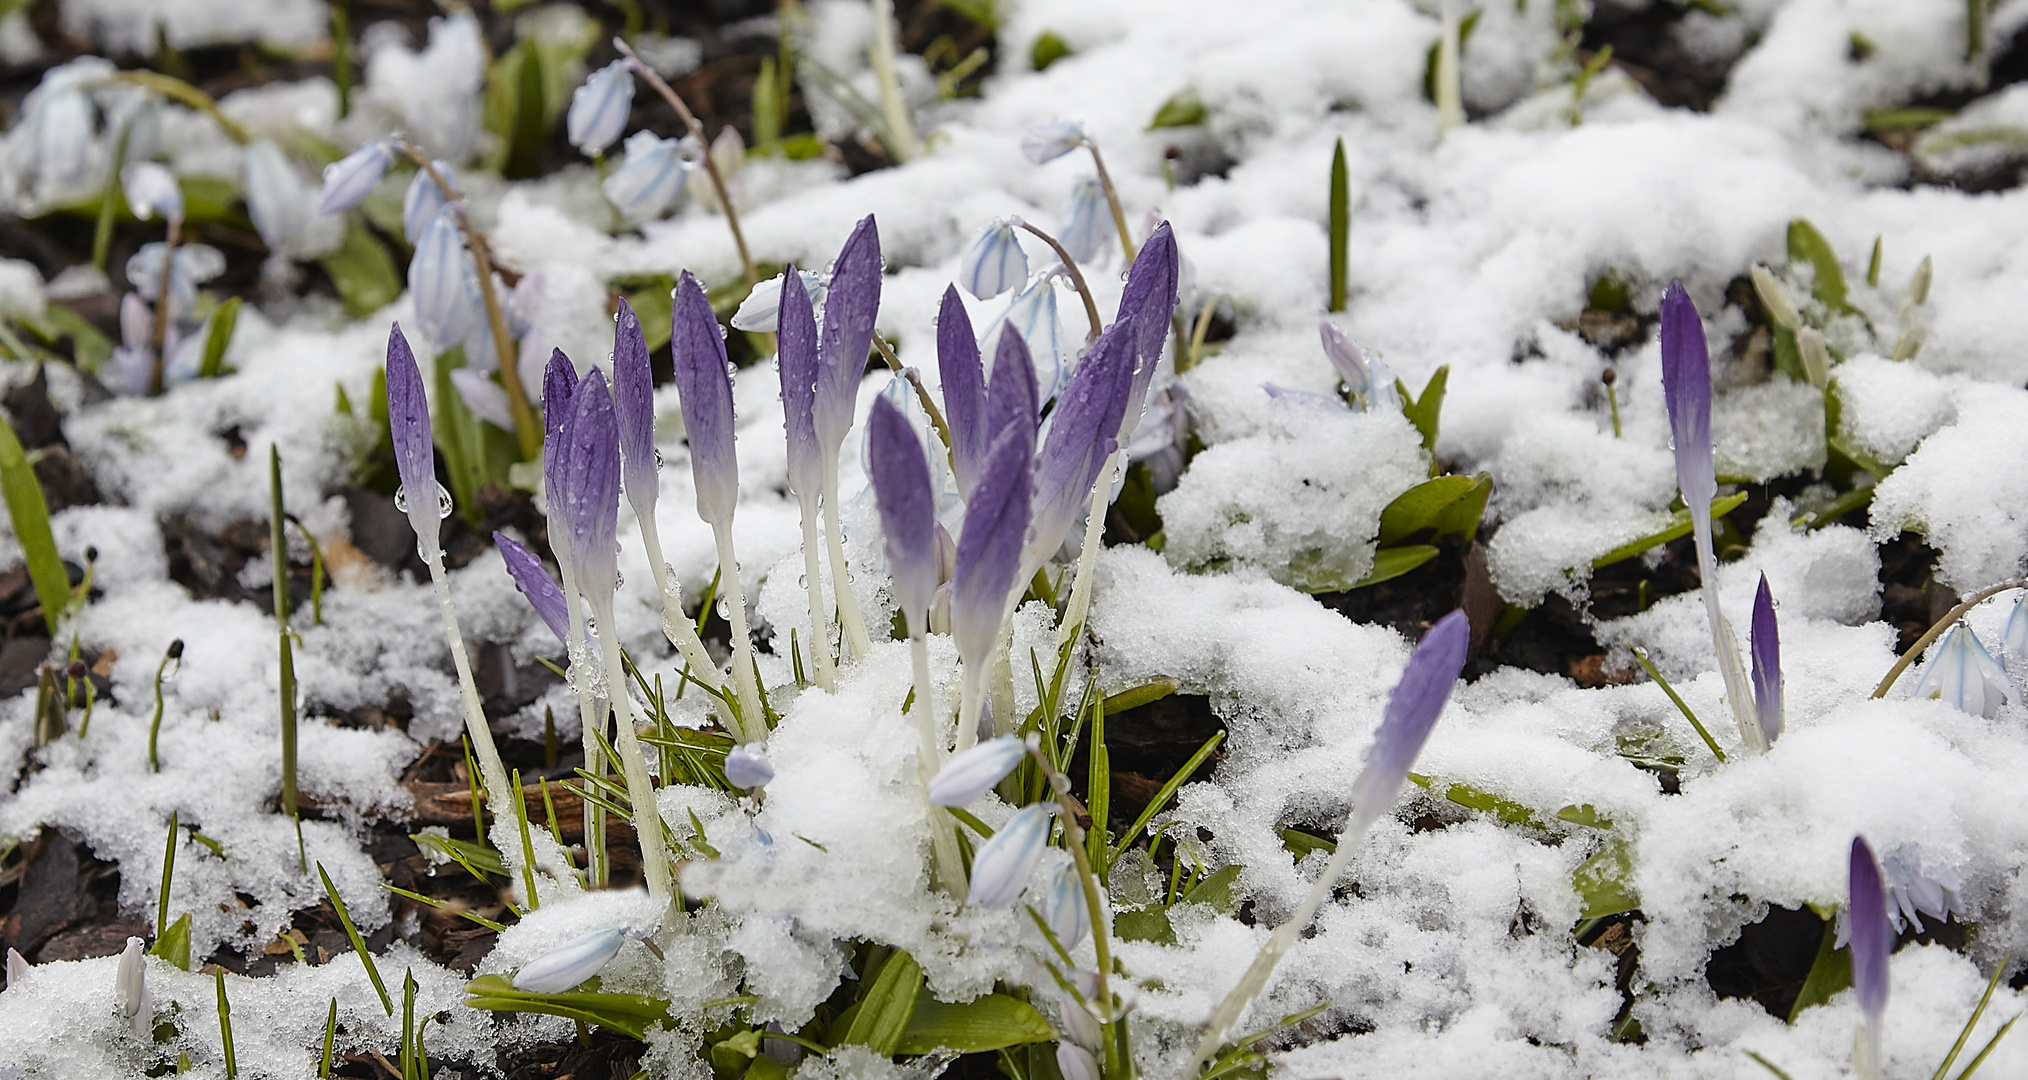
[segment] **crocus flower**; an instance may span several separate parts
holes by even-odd
[[[967,903],[974,906],[1004,908],[1012,904],[1024,888],[1040,858],[1050,833],[1053,805],[1044,801],[1020,809],[988,840],[979,848],[974,858]]]
[[[1091,262],[1115,236],[1115,225],[1103,187],[1095,177],[1082,177],[1075,183],[1068,209],[1058,228],[1058,239],[1073,260],[1081,264]]]
[[[587,155],[600,155],[623,134],[630,112],[634,89],[632,75],[625,60],[616,60],[594,73],[574,91],[566,122],[568,138],[571,144]]]
[[[2001,705],[2013,696],[2004,672],[1967,625],[1961,622],[1949,631],[1935,650],[1929,665],[1914,691],[1917,699],[1940,699],[1971,715],[1991,718]]]
[[[443,208],[447,200],[443,189],[429,170],[419,169],[411,180],[404,194],[403,207],[403,221],[404,235],[411,245],[416,245],[425,230]],[[448,162],[434,160],[433,164],[446,183],[455,188],[457,184],[456,173]]]
[[[624,161],[602,182],[602,191],[630,226],[656,218],[673,203],[682,192],[687,176],[687,168],[676,140],[661,138],[646,130],[637,132],[626,140]]]
[[[1060,863],[1050,877],[1049,884],[1043,895],[1040,914],[1065,950],[1074,950],[1090,930],[1089,912],[1081,881],[1072,863]],[[1081,1037],[1080,1042],[1089,1047],[1099,1044]],[[1077,1012],[1089,1019],[1089,1014],[1078,1008]]]
[[[116,998],[120,1016],[130,1022],[132,1032],[137,1039],[148,1040],[153,1028],[152,994],[146,980],[146,962],[142,938],[129,936],[117,968],[116,977]]]
[[[1027,747],[1019,737],[1010,734],[982,742],[951,757],[927,784],[929,804],[947,807],[964,807],[980,798],[1011,771],[1027,755]]]
[[[324,215],[339,213],[360,205],[379,185],[393,159],[393,150],[386,141],[374,141],[360,147],[343,158],[326,166],[323,171],[323,183],[317,207],[318,213]]]
[[[922,446],[911,424],[898,408],[884,397],[875,400],[869,420],[870,475],[882,521],[886,552],[898,607],[904,615],[911,638],[925,636],[928,606],[938,585],[937,568],[935,498]]]
[[[6,959],[7,987],[11,989],[21,986],[29,976],[30,965],[15,948],[8,948]]]
[[[1150,233],[1130,267],[1116,318],[1131,314],[1136,319],[1136,365],[1121,439],[1130,438],[1141,414],[1166,342],[1178,298],[1181,269],[1180,257],[1170,224],[1163,220]]]
[[[1021,141],[1022,153],[1034,164],[1043,164],[1062,156],[1085,144],[1087,137],[1083,127],[1074,121],[1060,119],[1035,126],[1025,133]]]
[[[218,276],[225,268],[224,256],[215,248],[201,244],[182,244],[170,258],[169,306],[171,319],[181,318],[195,303],[198,286]],[[167,245],[161,242],[152,242],[143,246],[127,262],[125,270],[129,283],[152,305],[160,295],[162,268]]]
[[[397,503],[408,515],[426,562],[433,562],[438,548],[441,521],[439,487],[435,478],[430,419],[424,386],[414,354],[398,323],[391,327],[386,362],[388,421],[401,486],[397,493]]]
[[[981,342],[999,341],[1003,327],[1011,326],[1019,332],[1027,345],[1034,368],[1040,401],[1047,401],[1057,397],[1070,377],[1072,367],[1063,338],[1054,276],[1046,274],[1039,277],[1017,296],[1002,315],[987,327]]]
[[[815,431],[831,456],[827,464],[834,468],[838,451],[852,423],[857,394],[871,346],[881,293],[881,254],[875,217],[869,215],[856,224],[834,263],[820,331],[819,367],[814,409]]]
[[[548,574],[535,555],[524,546],[499,531],[492,534],[510,576],[518,589],[561,643],[568,644],[568,603],[562,590]]]
[[[282,150],[271,141],[261,140],[248,145],[244,153],[245,165],[244,187],[248,213],[263,241],[272,251],[288,254],[293,252],[302,241],[308,226],[312,207],[307,187]]]
[[[785,274],[761,282],[752,289],[729,321],[734,329],[753,332],[776,332],[778,328],[778,313]],[[814,303],[821,303],[826,291],[821,279],[817,274],[806,271],[796,271],[808,298]]]
[[[941,300],[936,326],[939,371],[946,419],[952,433],[952,461],[954,474],[961,495],[970,496],[988,441],[984,419],[987,389],[980,349],[968,315],[954,285],[946,288]]]
[[[1379,357],[1350,341],[1327,320],[1319,323],[1325,355],[1344,384],[1346,393],[1353,408],[1359,411],[1375,411],[1392,412],[1400,408],[1401,402],[1394,375]]]
[[[2010,668],[2028,658],[2028,592],[2024,592],[2017,600],[2004,624],[2002,633],[2003,665]]]
[[[425,228],[409,264],[408,281],[418,323],[429,340],[441,348],[460,342],[474,329],[466,290],[476,285],[476,276],[451,208],[439,212]],[[478,356],[468,356],[468,360],[479,360]]]
[[[1091,1052],[1071,1042],[1059,1042],[1056,1051],[1056,1061],[1064,1080],[1101,1080],[1101,1073],[1098,1062]]]
[[[1003,432],[985,458],[958,537],[950,603],[952,633],[968,679],[983,683],[1013,589],[1019,581],[1024,542],[1031,522],[1030,468],[1035,434],[1017,428]],[[976,722],[976,694],[967,693],[966,697]]]
[[[958,283],[978,299],[990,299],[1019,286],[1026,280],[1028,272],[1027,257],[1015,233],[1015,223],[1010,219],[999,219],[989,224],[966,250],[960,260]]]
[[[778,368],[783,403],[788,452],[788,480],[790,488],[808,504],[808,511],[814,512],[823,481],[823,451],[815,430],[815,399],[819,377],[819,348],[812,296],[805,288],[782,288],[777,293]]]
[[[1782,732],[1784,719],[1783,690],[1778,629],[1774,606],[1765,573],[1760,576],[1750,627],[1751,675],[1759,725],[1766,743],[1771,746]]]
[[[657,462],[653,430],[655,421],[652,376],[647,344],[636,314],[624,298],[620,300],[615,326],[615,340],[612,362],[614,402],[619,431],[625,493],[638,519],[652,519],[657,495]]]
[[[738,482],[732,391],[723,336],[701,284],[687,271],[682,272],[673,295],[672,344],[674,375],[690,448],[698,516],[714,526],[729,526],[737,504]]]
[[[1881,1023],[1889,992],[1888,962],[1894,939],[1887,916],[1886,899],[1880,871],[1871,850],[1862,837],[1855,837],[1850,851],[1848,923],[1851,940],[1852,983],[1864,1018],[1860,1045],[1864,1061],[1855,1062],[1863,1076],[1879,1076]]]
[[[765,743],[753,742],[734,746],[727,753],[724,764],[724,774],[728,782],[737,788],[747,791],[765,786],[775,777],[775,770],[765,755]]]
[[[617,515],[621,476],[619,443],[613,400],[602,372],[594,366],[585,373],[574,392],[561,475],[564,510],[576,586],[596,610],[603,604],[609,605],[617,582]]]
[[[991,377],[986,393],[983,445],[988,447],[1003,432],[1017,426],[1033,431],[1040,406],[1038,386],[1030,351],[1024,338],[1010,326],[1003,326],[997,345]]]
[[[169,221],[180,223],[184,213],[183,196],[175,178],[164,166],[152,161],[130,163],[123,171],[123,184],[126,201],[137,216],[145,220],[159,215]]]
[[[573,365],[561,349],[554,349],[543,374],[543,395],[544,435],[543,462],[548,536],[559,539],[568,535],[568,525],[563,510],[563,469],[567,458],[568,428],[576,382],[576,373]],[[553,541],[551,547],[565,581],[573,581],[573,569],[569,563],[568,544]]]
[[[1076,522],[1101,468],[1116,446],[1133,374],[1135,317],[1126,315],[1110,326],[1077,367],[1061,396],[1035,465],[1033,526],[1025,554],[1026,568],[1030,573],[1056,552]]]
[[[522,966],[512,978],[513,988],[524,992],[540,994],[556,994],[570,990],[598,974],[616,955],[627,936],[623,929],[613,928],[586,934],[544,954]]]

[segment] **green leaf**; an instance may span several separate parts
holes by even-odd
[[[1923,107],[1874,110],[1866,112],[1863,116],[1864,129],[1870,133],[1919,130],[1933,126],[1955,115],[1955,110],[1943,108]]]
[[[1669,525],[1613,549],[1593,559],[1591,564],[1593,569],[1603,568],[1689,534],[1693,526],[1687,508],[1673,513]],[[1747,492],[1740,492],[1733,495],[1714,499],[1711,505],[1712,519],[1717,520],[1746,501]]]
[[[103,364],[110,359],[114,348],[112,341],[87,320],[63,304],[50,303],[45,310],[46,332],[37,331],[47,344],[53,344],[62,337],[71,337],[73,344],[72,357],[74,365],[87,373],[96,373]]]
[[[364,318],[393,302],[401,294],[403,282],[384,246],[357,220],[348,221],[343,243],[338,250],[317,260],[331,279],[349,318]]]
[[[1825,427],[1828,446],[1877,479],[1883,479],[1899,465],[1900,461],[1886,462],[1859,448],[1845,432],[1842,420],[1842,391],[1838,380],[1833,380],[1825,387]]]
[[[1834,921],[1826,924],[1813,964],[1787,1017],[1788,1022],[1793,1024],[1806,1008],[1825,1003],[1838,993],[1851,986],[1852,972],[1850,951],[1835,948],[1836,926]]]
[[[1112,715],[1148,704],[1172,695],[1180,688],[1180,681],[1171,676],[1160,676],[1115,694],[1109,695],[1104,699],[1104,708],[1107,715]]]
[[[1240,865],[1234,864],[1223,867],[1199,881],[1181,898],[1183,902],[1207,904],[1220,913],[1229,915],[1237,910],[1241,895],[1235,888],[1242,869]]]
[[[1446,393],[1449,370],[1448,364],[1437,369],[1426,384],[1420,397],[1412,397],[1404,384],[1397,380],[1397,389],[1403,401],[1402,412],[1420,434],[1425,451],[1433,455],[1439,432],[1440,411]],[[1435,465],[1432,461],[1432,470],[1434,475]]]
[[[486,874],[505,879],[508,875],[500,855],[484,845],[429,833],[419,833],[408,836],[426,854],[433,852],[453,860],[483,881]]]
[[[69,579],[51,532],[47,503],[40,483],[10,423],[0,416],[0,494],[4,496],[16,536],[22,546],[27,569],[51,636],[55,636],[59,620],[71,599]]]
[[[669,341],[671,334],[674,280],[666,277],[654,278],[638,288],[626,293],[629,305],[634,309],[651,352],[660,348]]]
[[[1790,222],[1787,233],[1788,256],[1792,262],[1809,262],[1814,270],[1813,296],[1834,314],[1850,312],[1845,279],[1833,249],[1819,231],[1807,220],[1799,218]]]
[[[212,317],[204,351],[198,373],[199,378],[215,378],[223,374],[223,358],[235,330],[237,318],[242,302],[240,297],[232,297],[221,304]]]
[[[1430,541],[1453,535],[1469,538],[1475,534],[1492,486],[1490,474],[1482,473],[1475,476],[1440,476],[1415,486],[1396,498],[1382,511],[1377,542],[1382,548],[1393,547],[1426,532]]]
[[[1599,918],[1632,910],[1638,907],[1639,901],[1629,882],[1632,872],[1631,856],[1625,841],[1615,838],[1577,868],[1573,876],[1573,882],[1582,902],[1580,919]]]
[[[167,929],[160,934],[150,952],[181,969],[187,971],[191,968],[191,915],[187,912],[177,918]]]
[[[937,0],[939,5],[971,21],[977,25],[990,30],[997,28],[997,13],[995,0]],[[1035,69],[1040,70],[1043,65],[1037,65]]]
[[[967,1053],[992,1051],[1029,1043],[1049,1041],[1058,1037],[1051,1025],[1029,1004],[1009,995],[989,994],[964,1004],[949,1004],[927,999],[918,1003],[894,1051],[903,1055],[920,1055],[943,1049]]]
[[[1349,587],[1355,589],[1383,582],[1410,572],[1432,559],[1439,553],[1439,549],[1430,545],[1417,544],[1383,548],[1376,551],[1374,565],[1367,575]]]
[[[1074,51],[1064,38],[1052,31],[1045,30],[1036,39],[1031,49],[1030,60],[1032,69],[1039,72],[1044,70],[1057,61],[1067,56],[1072,55]]]
[[[465,1006],[492,1011],[537,1013],[562,1017],[590,1025],[605,1027],[637,1039],[643,1039],[651,1026],[670,1023],[669,1001],[639,995],[573,991],[554,994],[537,994],[516,990],[504,975],[487,975],[467,983]]]
[[[1120,941],[1144,941],[1162,944],[1174,944],[1176,940],[1166,909],[1157,904],[1139,910],[1119,912],[1114,917],[1113,934]]]
[[[1560,820],[1597,829],[1611,829],[1614,822],[1603,816],[1592,804],[1578,804],[1562,807],[1556,815]]]
[[[1300,861],[1312,851],[1323,851],[1327,853],[1334,853],[1336,849],[1335,841],[1293,828],[1287,828],[1280,830],[1284,848],[1291,852],[1296,860]]]
[[[1348,248],[1349,238],[1349,183],[1342,136],[1336,142],[1330,171],[1329,202],[1329,311],[1344,311],[1347,295]]]
[[[1148,125],[1147,130],[1153,130],[1201,125],[1207,118],[1207,109],[1195,89],[1186,88],[1176,93],[1162,103]]]
[[[865,1046],[882,1056],[893,1056],[908,1028],[923,986],[924,978],[920,965],[905,951],[897,948],[881,966],[838,1043]]]

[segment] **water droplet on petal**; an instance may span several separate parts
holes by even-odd
[[[452,514],[454,506],[451,494],[442,485],[438,483],[438,511],[440,520],[446,519]]]
[[[407,497],[405,487],[398,485],[393,498],[394,505],[398,512],[406,514],[408,510]]]

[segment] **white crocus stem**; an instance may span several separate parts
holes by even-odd
[[[713,524],[721,571],[720,595],[724,597],[734,653],[733,662],[733,679],[740,708],[739,741],[748,742],[765,738],[766,727],[761,708],[738,564],[734,552],[729,521]]]
[[[918,732],[918,776],[924,786],[930,836],[933,872],[936,884],[955,896],[962,896],[968,878],[957,845],[954,819],[944,808],[927,804],[927,786],[946,760],[938,730],[935,693],[930,674],[927,643],[923,637],[912,637],[910,641],[912,657],[914,696],[912,711]]]
[[[837,463],[827,460],[822,499],[827,548],[833,573],[833,585],[840,621],[848,647],[854,657],[863,658],[871,653],[871,641],[849,582],[848,568],[842,542],[842,525],[838,494]]]
[[[892,144],[886,148],[897,163],[904,163],[916,156],[918,149],[906,104],[903,99],[895,66],[896,52],[893,0],[871,0],[873,23],[873,40],[869,47],[869,61],[878,83],[885,121]]]
[[[642,720],[626,687],[610,593],[594,614],[600,623],[599,639],[609,684],[609,694],[618,715],[616,746],[632,810],[647,885],[651,897],[666,900],[672,895],[672,877],[663,840],[657,800],[636,731]]]
[[[722,687],[723,681],[690,620],[682,608],[680,583],[674,583],[663,555],[657,522],[651,516],[638,519],[657,589],[663,600],[662,627],[665,636],[680,652],[691,670],[690,678],[709,689],[716,690]]]
[[[1461,49],[1461,28],[1458,16],[1446,5],[1442,14],[1442,25],[1435,74],[1435,99],[1440,134],[1462,125],[1465,121],[1461,98],[1460,55]]]
[[[602,725],[608,707],[599,695],[586,641],[586,628],[572,564],[568,558],[558,558],[563,595],[567,598],[569,642],[567,649],[571,669],[569,681],[580,702],[581,736],[587,772],[603,778],[602,750],[595,735]],[[582,800],[582,811],[587,859],[587,880],[594,888],[604,885],[608,879],[603,810],[590,800]]]
[[[1106,512],[1119,470],[1124,467],[1126,450],[1123,442],[1110,456],[1100,471],[1090,502],[1085,532],[1069,602],[1058,628],[1058,645],[1059,649],[1081,630],[1088,609],[1092,575],[1098,553],[1102,547]]]
[[[510,798],[519,798],[519,791],[510,791],[508,778],[486,720],[451,596],[440,545],[427,542],[423,555],[429,571],[459,683],[462,712],[479,766],[486,795],[494,810],[496,827],[504,820],[501,815],[510,813]],[[512,870],[520,852],[518,842],[495,844]]]
[[[1703,599],[1712,632],[1715,653],[1724,684],[1727,703],[1735,717],[1742,736],[1743,745],[1752,753],[1764,753],[1768,746],[1757,717],[1751,685],[1744,667],[1736,635],[1720,609],[1716,579],[1717,571],[1708,504],[1700,515],[1693,506],[1693,531],[1699,559]]]
[[[817,685],[826,691],[835,690],[835,662],[831,650],[831,627],[828,609],[824,602],[819,548],[820,542],[816,507],[811,501],[804,501],[801,510],[806,589],[810,610],[812,637],[808,644]]]

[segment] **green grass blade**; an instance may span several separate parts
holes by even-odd
[[[1631,651],[1638,663],[1649,676],[1660,687],[1693,727],[1720,763],[1727,761],[1726,756],[1687,704],[1648,659],[1642,650],[1635,648]]]
[[[50,634],[55,637],[59,620],[71,596],[67,573],[57,552],[49,521],[48,505],[39,481],[10,423],[0,416],[0,494],[4,496],[16,536],[22,546],[27,567]]]
[[[233,336],[242,301],[240,297],[232,297],[221,304],[212,317],[204,351],[198,372],[198,378],[217,378],[223,374],[223,358]]]
[[[2021,1018],[2018,1014],[2002,1026],[1968,1065],[1955,1080],[1969,1080],[1995,1048],[2001,1040]]]
[[[1997,965],[1979,1002],[1971,1014],[1955,1043],[1933,1074],[1932,1080],[1942,1080],[1966,1045],[1974,1029],[1989,1005],[1991,998],[2008,966],[2010,957],[2003,956]],[[1968,1075],[1974,1066],[1967,1066]]]
[[[1152,819],[1190,777],[1217,748],[1227,735],[1222,730],[1213,734],[1162,786],[1112,850],[1107,865],[1121,857],[1127,848],[1146,828]]]
[[[1349,186],[1343,139],[1336,140],[1330,173],[1329,210],[1329,310],[1335,312],[1344,310],[1347,298],[1349,226]]]
[[[217,1003],[217,1011],[223,1050],[226,1077],[230,1080],[235,1080],[237,1073],[236,1057],[230,1019],[230,1008],[224,983],[224,968],[214,968]]]
[[[392,1017],[394,1010],[393,1003],[363,938],[357,930],[342,899],[337,893],[325,869],[318,862],[317,869],[328,898],[331,902],[344,930],[354,949],[359,956],[375,990],[382,1002],[386,1015]]]

